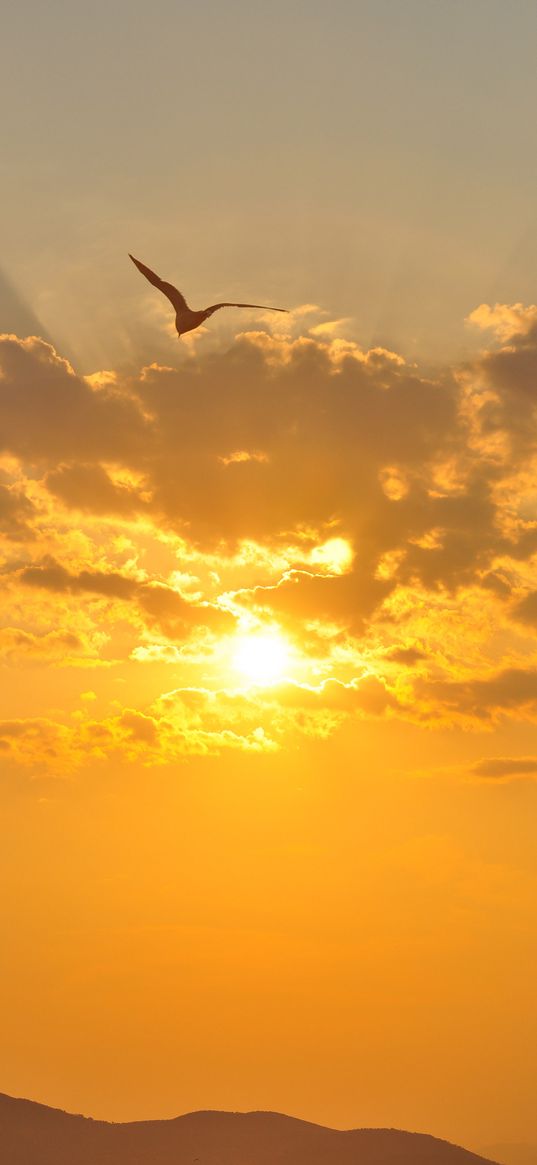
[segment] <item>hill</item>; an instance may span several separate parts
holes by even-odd
[[[67,1113],[30,1101],[0,1094],[0,1144],[5,1165],[356,1165],[490,1165],[485,1158],[432,1136],[389,1129],[334,1130],[275,1113],[265,1112],[236,1113],[211,1111],[191,1113],[174,1119],[114,1124]]]

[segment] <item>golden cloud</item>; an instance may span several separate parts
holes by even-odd
[[[493,306],[484,303],[480,305],[469,314],[466,321],[483,330],[492,330],[499,339],[504,340],[526,335],[537,327],[537,305],[524,306],[521,302],[513,304],[507,304],[497,303]]]
[[[261,332],[240,335],[228,350],[190,359],[178,370],[151,365],[134,377],[110,371],[82,379],[44,340],[0,336],[0,395],[4,420],[0,488],[0,522],[6,541],[0,572],[6,615],[0,650],[6,668],[36,667],[41,660],[66,667],[105,665],[95,688],[102,716],[89,719],[86,700],[78,720],[65,722],[44,699],[45,717],[14,716],[4,728],[4,753],[21,762],[78,765],[88,756],[121,755],[160,764],[193,751],[282,748],[295,734],[327,735],[350,716],[396,716],[429,723],[461,722],[477,728],[503,716],[534,717],[537,706],[535,639],[523,631],[536,623],[533,555],[537,554],[535,400],[537,341],[531,309],[500,305],[473,321],[511,329],[509,346],[487,352],[461,370],[441,369],[433,380],[385,349],[363,350],[324,331],[293,338]],[[292,646],[290,674],[263,690],[233,691],[233,636],[253,631],[285,635]],[[173,672],[173,715],[154,693],[166,691]],[[143,699],[142,683],[153,685],[151,699]],[[118,712],[118,683],[125,685]]]

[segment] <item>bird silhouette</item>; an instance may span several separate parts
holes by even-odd
[[[162,280],[157,274],[129,253],[129,257],[138,269],[152,285],[156,287],[169,299],[176,311],[176,328],[179,336],[198,327],[217,310],[226,307],[251,308],[282,312],[287,312],[289,309],[276,308],[255,304],[220,302],[212,305],[203,310],[195,311],[189,308],[184,297],[180,291],[171,284]]]

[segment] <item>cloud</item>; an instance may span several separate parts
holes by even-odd
[[[35,515],[35,508],[30,500],[19,490],[0,483],[0,529],[5,537],[13,541],[22,541],[33,537],[31,522]]]
[[[59,593],[76,594],[85,593],[123,602],[135,602],[146,617],[150,625],[156,624],[171,635],[198,624],[214,628],[225,629],[235,624],[230,612],[208,603],[195,603],[186,599],[176,590],[157,581],[146,582],[114,571],[84,570],[75,575],[53,560],[23,568],[18,575],[19,581],[27,586]]]
[[[389,650],[386,654],[386,658],[397,664],[401,664],[405,666],[412,667],[416,664],[427,659],[427,653],[423,650],[415,646],[401,646]]]
[[[73,593],[86,591],[106,597],[129,600],[136,591],[136,581],[115,572],[91,571],[86,570],[77,575],[71,573],[64,567],[52,560],[42,565],[26,567],[21,571],[19,577],[21,582],[27,585],[57,592],[68,592]]]
[[[326,338],[330,338],[339,334],[351,321],[350,317],[343,317],[336,319],[322,322],[312,326],[309,329],[309,334],[315,337]]]
[[[40,771],[53,771],[62,776],[73,768],[73,760],[70,747],[71,735],[69,729],[63,725],[45,718],[26,718],[0,721],[0,754],[3,758]]]
[[[347,717],[380,716],[400,705],[381,680],[366,675],[345,683],[329,679],[314,687],[286,681],[271,688],[234,689],[181,688],[169,691],[142,708],[127,707],[99,719],[89,715],[96,693],[81,693],[82,709],[67,723],[51,718],[24,718],[0,721],[0,749],[4,758],[36,771],[61,776],[81,768],[90,761],[104,761],[115,757],[148,766],[174,763],[182,757],[200,755],[219,755],[230,750],[259,753],[277,751],[300,737],[328,738]]]
[[[364,619],[371,614],[395,585],[393,581],[376,578],[371,569],[361,568],[345,574],[329,575],[297,570],[289,571],[275,585],[260,587],[240,593],[237,597],[246,608],[267,612],[279,619],[283,625],[292,629],[300,621],[333,621],[359,632],[364,627]]]
[[[490,757],[475,762],[471,767],[470,772],[474,775],[485,778],[514,779],[521,777],[533,776],[537,778],[537,757]]]
[[[134,456],[135,450],[143,440],[145,423],[136,400],[113,385],[108,385],[96,392],[86,381],[76,376],[68,362],[59,356],[51,345],[36,337],[21,340],[14,336],[0,335],[0,395],[3,419],[0,450],[5,450],[34,464],[38,463],[55,468],[59,461],[103,459],[123,461]]]
[[[26,657],[32,659],[45,662],[64,660],[68,657],[86,653],[91,650],[90,646],[84,638],[70,631],[51,631],[41,635],[31,633],[20,628],[6,627],[0,629],[0,659],[7,660],[12,660]]]
[[[513,714],[533,719],[537,716],[537,668],[509,667],[488,677],[463,680],[436,680],[420,679],[416,682],[417,707],[421,706],[425,719],[429,713],[448,719],[452,716],[470,720],[477,723],[491,721],[503,714]]]
[[[417,466],[434,454],[456,420],[456,387],[442,390],[413,376],[389,353],[362,354],[355,344],[343,357],[336,342],[277,339],[264,334],[242,336],[228,352],[201,359],[176,371],[151,367],[136,382],[105,378],[98,388],[80,379],[44,342],[5,339],[0,346],[5,447],[14,455],[44,465],[46,488],[65,504],[94,513],[127,513],[143,509],[205,545],[251,537],[265,540],[299,524],[319,525],[346,510],[349,523],[356,524],[356,507],[362,508],[372,469],[396,457]],[[144,490],[112,480],[106,465],[120,466],[144,482]],[[361,449],[362,469],[356,464],[356,440]]]
[[[533,590],[513,605],[512,612],[514,618],[527,625],[537,627],[537,591]]]
[[[103,704],[104,674],[96,682],[102,716],[66,724],[55,713],[32,728],[12,730],[4,748],[14,757],[65,752],[76,767],[86,756],[143,756],[145,763],[224,748],[274,749],[300,734],[327,736],[349,717],[399,717],[422,723],[488,727],[499,718],[537,715],[535,639],[521,632],[537,620],[533,583],[537,538],[535,514],[537,339],[529,310],[506,346],[483,352],[466,366],[425,375],[385,348],[367,351],[324,328],[313,336],[244,332],[225,350],[197,354],[177,369],[150,364],[137,375],[108,370],[82,379],[44,340],[0,337],[0,382],[4,451],[0,469],[0,521],[7,536],[0,576],[7,617],[0,648],[5,667],[33,666],[44,659],[67,666],[113,666],[114,682],[124,684],[123,711],[110,713],[111,681]],[[233,693],[233,636],[260,628],[275,628],[290,641],[293,666],[286,682],[263,692]],[[159,702],[143,703],[137,686],[142,669],[157,691],[174,687],[173,715]]]
[[[524,306],[521,302],[512,305],[497,303],[493,306],[483,303],[471,312],[467,318],[468,322],[483,330],[492,330],[500,340],[508,340],[514,337],[524,336],[537,328],[537,305]]]
[[[123,515],[127,516],[142,513],[147,509],[147,499],[140,490],[133,485],[115,483],[103,465],[87,465],[79,463],[61,466],[47,474],[45,478],[46,489],[67,506],[94,514]]]

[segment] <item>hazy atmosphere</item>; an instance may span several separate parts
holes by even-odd
[[[89,4],[20,0],[4,14],[0,62],[3,230],[0,255],[1,805],[2,1034],[0,1092],[115,1121],[168,1117],[198,1109],[273,1110],[339,1128],[386,1127],[431,1133],[513,1165],[537,1157],[536,847],[537,759],[537,159],[529,131],[537,97],[535,4],[475,0],[334,0],[334,4],[96,0]],[[189,305],[260,303],[290,310],[225,309],[179,339],[170,302],[132,266],[129,251],[183,292]]]

